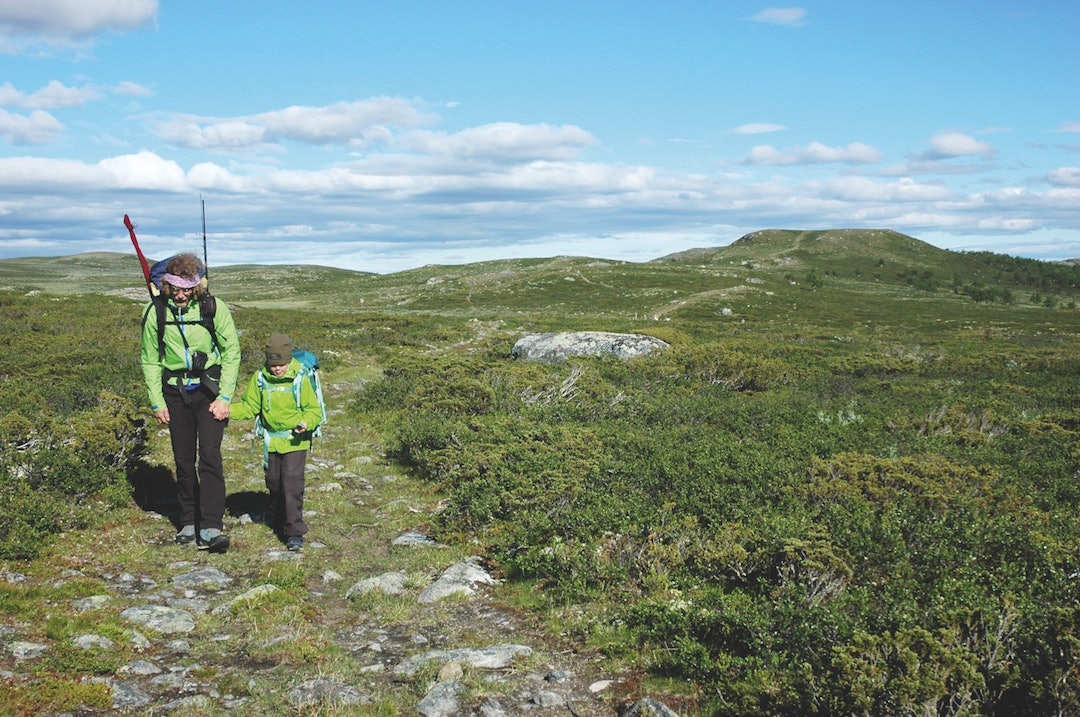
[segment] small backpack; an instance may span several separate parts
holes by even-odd
[[[320,424],[308,433],[312,439],[322,435],[321,427],[326,422],[327,412],[322,388],[319,362],[317,357],[313,352],[300,349],[294,349],[291,356],[301,364],[301,370],[293,380],[291,386],[273,385],[266,381],[264,372],[261,368],[257,375],[257,384],[261,392],[269,393],[275,391],[292,390],[298,409],[302,404],[301,393],[304,380],[310,382],[315,394],[320,408],[321,416]],[[261,421],[261,414],[255,417],[255,435],[263,437],[264,447],[264,468],[268,462],[270,439],[277,437],[287,437],[292,434],[290,430],[278,431],[268,431]],[[268,394],[266,404],[269,399]]]

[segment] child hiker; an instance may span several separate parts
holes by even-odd
[[[285,334],[275,333],[267,341],[265,366],[253,375],[240,401],[232,405],[231,418],[241,420],[256,418],[256,435],[262,432],[264,439],[264,465],[265,483],[270,495],[273,528],[285,542],[289,551],[301,551],[308,527],[303,518],[306,456],[311,444],[312,432],[318,427],[322,417],[317,395],[310,381],[297,379],[301,374],[303,366],[293,356],[292,339]]]

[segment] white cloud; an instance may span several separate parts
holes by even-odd
[[[731,132],[735,134],[757,134],[774,132],[786,129],[783,125],[768,123],[748,123],[732,129]]]
[[[1059,131],[1063,132],[1076,133],[1080,133],[1080,122],[1069,122],[1065,123],[1061,126]]]
[[[320,107],[296,106],[255,116],[253,122],[265,124],[272,136],[317,144],[359,143],[366,144],[365,140],[373,135],[380,137],[384,136],[383,127],[417,127],[434,121],[434,115],[423,112],[412,102],[400,98],[382,97],[366,101],[342,102]]]
[[[1048,180],[1051,184],[1061,186],[1080,187],[1080,167],[1062,167],[1051,171],[1048,175]]]
[[[930,149],[921,156],[927,159],[943,159],[968,156],[985,156],[994,154],[995,150],[991,145],[977,140],[961,132],[942,132],[931,138]]]
[[[831,163],[862,164],[874,163],[880,160],[880,152],[873,147],[862,143],[851,143],[843,147],[833,148],[816,141],[804,147],[796,147],[781,151],[769,145],[755,146],[743,161],[747,165],[777,165],[782,166]]]
[[[128,96],[145,97],[149,97],[154,95],[152,90],[140,84],[129,81],[121,81],[111,90],[116,94]]]
[[[35,111],[27,115],[14,114],[0,109],[0,135],[11,144],[16,145],[45,144],[53,141],[58,133],[64,129],[64,125],[46,111]]]
[[[61,39],[75,39],[87,37],[106,30],[129,30],[153,24],[157,18],[158,0],[0,0],[0,33],[18,36],[32,35]]]
[[[118,156],[102,160],[92,167],[92,174],[107,185],[119,189],[128,188],[144,190],[191,191],[183,169],[174,161],[164,159],[150,151],[142,151],[135,154]]]
[[[1020,185],[976,194],[939,182],[923,182],[906,175],[889,180],[848,173],[802,180],[777,175],[760,181],[749,166],[742,175],[677,173],[650,166],[581,161],[577,156],[596,139],[580,127],[494,123],[455,133],[405,132],[393,138],[392,152],[361,154],[305,171],[252,162],[223,164],[197,159],[187,171],[179,162],[151,151],[115,156],[93,163],[27,157],[0,159],[0,212],[7,212],[4,225],[31,226],[35,235],[58,239],[57,251],[125,250],[120,219],[126,211],[146,226],[140,235],[158,254],[173,250],[172,242],[198,229],[198,195],[208,198],[211,231],[219,245],[217,261],[247,261],[270,236],[283,237],[281,262],[330,264],[363,270],[394,271],[430,263],[460,263],[498,257],[568,254],[647,259],[692,246],[722,245],[751,230],[766,227],[888,227],[917,236],[927,230],[1001,236],[1041,228],[1070,230],[1080,198],[1080,169],[1064,166],[1045,176],[1054,186],[1044,191]],[[836,148],[816,143],[783,152],[759,151],[759,159],[810,163],[874,161],[878,150],[858,143]],[[209,144],[257,142],[267,128],[238,120],[191,126]],[[5,246],[0,253],[19,252]]]
[[[506,122],[471,128],[455,134],[417,131],[407,136],[408,148],[427,154],[506,161],[526,161],[535,159],[562,160],[575,158],[584,147],[595,144],[596,140],[591,134],[578,127],[570,125],[555,127],[546,124],[528,125]]]
[[[267,128],[240,121],[230,121],[201,126],[192,122],[170,124],[161,129],[161,137],[176,145],[198,149],[213,149],[220,150],[245,149],[260,146],[266,142]]]
[[[75,190],[87,196],[96,192],[129,189],[144,191],[152,190],[174,192],[191,191],[184,172],[176,162],[164,159],[151,152],[143,151],[135,154],[106,158],[95,164],[88,164],[74,160],[59,160],[30,157],[0,158],[0,187],[22,191],[31,190],[66,195]]]
[[[294,106],[275,111],[233,118],[206,118],[177,115],[163,122],[158,129],[160,136],[168,142],[178,146],[208,150],[231,151],[259,148],[285,141],[293,141],[316,145],[331,144],[362,148],[379,143],[389,143],[394,137],[394,129],[411,128],[434,122],[435,117],[408,100],[390,97],[380,97],[369,100],[337,103],[320,107]]]
[[[14,106],[26,109],[52,109],[82,106],[87,102],[98,99],[101,95],[98,91],[88,87],[78,88],[68,87],[58,81],[53,80],[46,86],[28,95],[18,90],[12,85],[6,82],[0,86],[0,106]]]
[[[920,183],[907,177],[888,183],[874,181],[865,177],[848,176],[833,179],[823,183],[825,195],[851,202],[931,202],[955,199],[956,195],[950,190],[940,185]]]
[[[791,27],[798,27],[805,24],[804,19],[807,13],[804,8],[794,7],[788,8],[767,8],[747,18],[752,21]]]

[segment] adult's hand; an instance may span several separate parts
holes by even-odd
[[[169,411],[167,407],[164,407],[155,411],[154,410],[154,415],[158,422],[165,425],[169,424],[170,420],[170,416]]]
[[[231,404],[218,398],[216,399],[210,404],[209,409],[215,419],[222,421],[229,418],[231,410]]]

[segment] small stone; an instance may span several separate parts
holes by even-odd
[[[18,660],[33,659],[39,657],[48,649],[48,645],[22,641],[16,641],[9,644],[9,649],[12,655]]]
[[[162,670],[150,661],[140,659],[121,667],[118,671],[121,674],[130,674],[146,676],[160,674]]]
[[[461,680],[464,676],[464,670],[459,662],[448,662],[442,666],[438,674],[438,680],[441,682],[455,680]]]
[[[77,636],[73,639],[73,643],[77,646],[85,650],[96,648],[111,650],[115,648],[115,643],[111,640],[101,635],[87,634]]]
[[[92,596],[75,601],[73,605],[74,609],[79,612],[85,612],[95,610],[100,608],[110,601],[110,596],[102,594]]]
[[[535,705],[547,708],[561,706],[565,704],[565,698],[561,695],[552,691],[542,690],[534,695],[532,700]]]
[[[188,632],[195,630],[195,621],[191,614],[185,611],[158,605],[151,605],[128,608],[121,613],[121,617],[140,624],[163,633]]]

